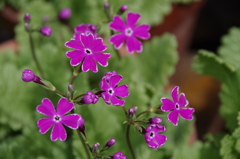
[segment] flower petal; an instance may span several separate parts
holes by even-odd
[[[52,117],[55,113],[54,105],[52,103],[48,98],[44,98],[42,101],[42,104],[37,106],[36,110],[40,113],[47,116]]]
[[[165,135],[160,134],[156,134],[155,138],[154,138],[156,142],[157,142],[159,147],[164,145],[167,140],[167,136]]]
[[[62,119],[62,123],[68,127],[73,129],[77,129],[79,126],[79,121],[83,118],[78,114],[69,114],[71,115],[64,116]]]
[[[103,99],[106,103],[107,104],[109,104],[107,105],[111,104],[110,100],[110,96],[107,92],[103,92],[101,95]]]
[[[184,109],[180,109],[180,111],[179,112],[181,117],[187,120],[192,120],[193,118],[192,114],[196,111],[192,108],[186,108]]]
[[[149,34],[150,27],[151,26],[147,24],[143,24],[141,25],[140,25],[133,29],[133,34],[138,37],[142,39],[146,39],[150,38],[150,32]]]
[[[94,52],[101,52],[106,50],[107,49],[107,45],[103,44],[103,39],[99,37],[97,38],[93,41],[93,42],[91,50]]]
[[[181,93],[179,98],[179,102],[178,102],[180,106],[181,107],[185,107],[189,104],[188,99],[187,101],[184,93]]]
[[[74,28],[74,32],[77,33],[83,33],[87,31],[87,29],[85,25],[85,24],[82,23],[80,24],[76,27]]]
[[[175,110],[169,113],[167,118],[168,118],[169,121],[173,123],[174,126],[177,126],[178,124],[179,116],[178,118],[179,112],[180,111]]]
[[[135,51],[139,53],[142,52],[142,44],[138,39],[133,36],[129,36],[131,37],[128,37],[126,44],[127,46],[127,50],[129,53],[133,53]]]
[[[84,72],[90,71],[88,70],[90,69],[94,72],[96,72],[94,73],[98,72],[98,70],[96,62],[94,60],[92,55],[87,55],[84,60],[82,66],[83,73]]]
[[[108,61],[107,61],[111,56],[111,54],[109,53],[95,53],[92,55],[95,60],[102,66],[104,67],[108,66]]]
[[[115,88],[120,81],[121,81],[123,77],[120,75],[115,75],[111,77],[109,81],[110,85],[109,83],[110,87]]]
[[[107,91],[109,87],[108,83],[107,82],[106,78],[103,78],[100,83],[100,88],[105,91]]]
[[[51,133],[50,138],[52,141],[57,141],[55,140],[60,139],[62,141],[66,140],[67,136],[67,135],[66,131],[61,123],[55,123]]]
[[[71,111],[74,107],[74,106],[73,102],[68,102],[68,99],[64,97],[60,99],[57,106],[57,110],[58,114],[62,116]]]
[[[129,96],[130,93],[128,91],[128,85],[121,85],[117,87],[114,89],[114,95],[121,97],[125,97]]]
[[[80,37],[82,43],[84,47],[91,49],[93,45],[94,39],[94,38],[93,34],[89,34],[87,35],[81,34]]]
[[[126,19],[128,27],[134,28],[134,27],[137,23],[141,16],[139,13],[128,12],[127,17],[127,21]]]
[[[83,52],[79,50],[70,50],[72,51],[68,51],[67,50],[66,55],[68,58],[73,58],[82,54],[83,54]]]
[[[170,100],[171,99],[166,98],[162,98],[160,99],[163,104],[161,107],[161,110],[165,112],[170,111],[175,109],[175,103]]]
[[[115,49],[120,49],[127,38],[128,37],[124,34],[121,33],[117,34],[116,34],[110,37],[109,42],[114,45]]]
[[[125,24],[121,17],[119,15],[115,15],[113,18],[113,20],[114,21],[110,22],[109,27],[113,30],[119,31],[122,32],[125,30]]]
[[[80,54],[74,57],[70,60],[70,64],[73,66],[75,66],[81,63],[84,59],[86,55],[83,53],[81,54]]]
[[[80,39],[80,35],[83,33],[74,33],[73,38],[78,41],[82,41]]]
[[[42,118],[44,119],[39,119],[37,122],[37,126],[39,127],[39,131],[41,134],[45,134],[51,127],[54,123],[54,121],[50,118]]]
[[[77,49],[82,50],[83,48],[83,46],[80,41],[73,39],[71,39],[71,40],[65,43],[65,46],[69,48]]]
[[[111,95],[111,101],[114,106],[121,106],[125,104],[125,101],[120,99],[119,99],[113,95],[112,97]]]
[[[180,87],[176,86],[172,89],[171,95],[173,99],[174,102],[177,103],[178,103],[178,100],[179,88]]]

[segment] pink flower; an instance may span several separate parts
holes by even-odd
[[[73,66],[80,65],[78,64],[82,63],[82,71],[85,72],[91,70],[96,73],[97,71],[98,73],[97,61],[101,66],[105,67],[109,65],[107,60],[111,57],[111,53],[102,53],[107,49],[107,45],[104,45],[103,42],[102,38],[96,38],[91,34],[86,35],[82,34],[79,35],[74,38],[76,39],[72,39],[64,44],[66,45],[64,46],[75,49],[77,50],[73,50],[66,52],[66,57],[71,58],[70,63]]]
[[[68,98],[61,98],[58,103],[57,106],[56,111],[54,107],[54,106],[50,100],[46,98],[45,97],[42,101],[41,105],[38,105],[36,109],[38,112],[44,115],[48,116],[48,118],[43,118],[39,120],[38,119],[37,126],[39,127],[39,131],[41,134],[45,134],[53,125],[53,127],[50,138],[53,141],[57,141],[55,140],[60,139],[62,141],[66,140],[67,136],[66,130],[65,130],[63,125],[73,129],[77,129],[79,126],[80,121],[83,120],[81,116],[77,114],[72,114],[64,116],[67,113],[71,111],[74,107],[74,106],[73,102],[68,102]]]
[[[133,53],[135,51],[140,53],[141,51],[142,53],[142,44],[136,37],[140,38],[141,39],[149,39],[150,37],[150,33],[148,32],[150,28],[150,25],[146,24],[143,24],[135,27],[135,26],[140,18],[142,16],[138,13],[128,12],[126,21],[126,25],[120,16],[119,15],[115,15],[112,22],[109,25],[109,27],[113,30],[121,32],[110,37],[110,43],[114,44],[114,45],[116,49],[120,49],[124,42],[126,42],[127,50],[129,53]]]
[[[109,82],[108,82],[106,78],[102,78],[102,80],[100,84],[100,88],[105,91],[101,95],[104,100],[107,104],[112,104],[116,106],[120,106],[125,104],[125,101],[118,98],[119,97],[125,97],[129,96],[128,87],[127,85],[123,85],[117,86],[117,84],[121,81],[123,77],[120,75],[114,75],[110,77]]]
[[[127,157],[123,155],[125,154],[122,152],[117,152],[110,158],[113,159],[127,159]]]
[[[159,148],[159,147],[164,145],[167,140],[167,136],[162,134],[158,134],[158,133],[166,130],[167,129],[163,126],[158,124],[152,124],[150,125],[145,129],[146,131],[145,135],[144,133],[146,143],[147,143],[149,147],[155,149]]]
[[[93,37],[98,37],[98,35],[99,34],[95,33],[97,29],[98,28],[94,25],[89,23],[86,24],[83,23],[79,24],[76,28],[75,26],[74,33],[74,39],[76,39],[75,37],[80,35],[81,34],[86,34],[84,35],[92,34],[95,36]]]
[[[179,115],[183,118],[187,120],[192,120],[193,118],[192,114],[193,114],[195,110],[192,108],[183,108],[187,106],[189,102],[186,99],[185,94],[183,93],[180,94],[180,97],[178,97],[179,91],[179,87],[177,86],[173,88],[171,93],[173,100],[173,101],[167,98],[162,98],[160,99],[163,104],[161,107],[161,110],[165,112],[171,111],[168,115],[168,120],[173,123],[173,125],[177,126],[178,125]]]

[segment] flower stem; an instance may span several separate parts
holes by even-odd
[[[132,159],[136,159],[136,157],[131,144],[130,139],[130,125],[127,125],[126,134],[126,136],[127,144],[131,153],[132,157]]]
[[[136,118],[140,117],[142,114],[150,112],[150,110],[145,110],[147,111],[144,111],[140,113],[136,116]]]
[[[44,75],[40,65],[37,59],[35,51],[33,42],[32,33],[31,31],[28,31],[29,37],[29,39],[31,50],[32,55],[35,63],[40,74],[43,79],[44,77]]]
[[[127,112],[125,107],[123,106],[122,105],[123,111],[124,111],[126,116],[127,116]]]
[[[55,90],[56,93],[62,97],[66,97],[65,96],[64,94],[57,90]]]
[[[78,129],[77,132],[83,146],[88,159],[92,159],[91,156],[91,155],[88,149],[90,148],[89,144],[85,142],[85,141],[82,136],[80,131]]]

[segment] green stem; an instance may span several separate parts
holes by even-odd
[[[89,152],[88,148],[90,148],[89,144],[85,142],[82,136],[80,131],[78,129],[77,131],[78,135],[84,148],[86,154],[88,159],[92,159],[91,156],[90,152]]]
[[[136,119],[142,115],[142,114],[150,112],[150,110],[145,110],[147,111],[144,111],[140,113],[136,116]]]
[[[65,95],[59,91],[57,90],[55,90],[56,93],[63,97],[65,97]]]
[[[43,79],[44,77],[44,75],[40,65],[37,59],[35,51],[33,42],[32,33],[31,31],[28,31],[30,44],[31,50],[32,55],[35,63],[40,74]]]
[[[131,144],[130,139],[130,125],[127,125],[126,134],[126,136],[127,144],[131,153],[132,157],[132,159],[136,159],[136,157]]]

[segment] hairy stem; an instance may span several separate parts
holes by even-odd
[[[150,112],[150,110],[145,110],[147,111],[144,111],[140,113],[136,116],[136,118],[140,117],[142,114]]]
[[[33,42],[32,33],[31,31],[28,31],[29,37],[29,39],[31,50],[32,55],[35,63],[40,74],[43,79],[44,77],[44,75],[40,65],[37,59],[35,51]]]
[[[83,146],[88,159],[92,159],[91,156],[91,155],[88,149],[90,148],[89,144],[85,142],[85,141],[82,136],[80,131],[78,129],[77,132]]]
[[[136,159],[135,152],[134,154],[133,148],[130,141],[130,125],[127,125],[126,133],[126,137],[127,143],[128,146],[132,156],[132,159]]]

